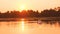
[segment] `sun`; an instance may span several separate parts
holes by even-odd
[[[26,5],[20,5],[20,11],[25,10],[26,10]]]

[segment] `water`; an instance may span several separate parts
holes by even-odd
[[[60,34],[60,25],[58,24],[60,21],[27,21],[29,20],[25,21],[24,20],[23,18],[21,21],[1,21],[0,24],[0,34]],[[54,22],[53,23],[53,24],[50,23]]]

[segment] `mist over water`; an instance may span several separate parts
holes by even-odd
[[[25,21],[23,18],[21,21],[1,21],[0,24],[0,34],[60,34],[60,24],[59,23],[60,21],[39,21],[41,20],[37,21],[27,21],[29,20]]]

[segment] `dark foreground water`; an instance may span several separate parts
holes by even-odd
[[[0,24],[0,34],[60,34],[60,27],[59,23],[60,21],[27,21],[29,20],[25,21],[24,20],[23,18],[21,21],[1,21]]]

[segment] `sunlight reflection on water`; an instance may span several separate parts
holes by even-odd
[[[57,20],[55,24],[52,25],[51,24],[46,24],[47,22],[46,23],[42,21],[43,22],[43,24],[38,24],[37,21],[25,21],[25,19],[21,19],[21,21],[12,21],[12,22],[0,22],[0,32],[1,34],[60,34],[60,26],[58,25],[58,21]],[[40,21],[40,22],[42,22]],[[50,21],[49,22],[50,23]],[[53,22],[53,21],[52,21]],[[56,23],[57,23],[57,24]]]
[[[21,26],[23,32],[24,30],[24,19],[20,19],[23,20],[21,22]]]

